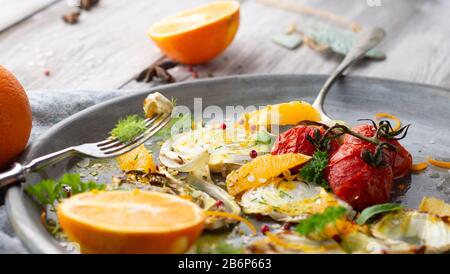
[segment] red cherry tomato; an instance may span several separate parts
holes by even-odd
[[[324,127],[318,126],[309,126],[300,125],[286,131],[282,133],[278,136],[271,153],[274,155],[278,154],[293,153],[301,153],[307,155],[312,156],[316,150],[316,149],[307,138],[308,135],[314,138],[314,133],[317,128],[322,136],[325,131]],[[330,154],[334,153],[340,147],[336,140],[332,140],[331,143]]]
[[[382,141],[393,145],[398,149],[395,151],[385,149],[383,152],[386,161],[391,165],[393,172],[394,179],[398,179],[404,177],[409,174],[412,166],[412,157],[410,153],[396,140],[382,139]],[[352,132],[353,131],[367,137],[373,137],[377,131],[373,125],[364,124],[352,128]],[[346,135],[344,139],[344,144],[363,145],[371,145],[366,142],[356,137],[350,135]]]
[[[335,154],[331,156],[329,163],[324,173],[327,180],[334,193],[341,199],[349,203],[355,210],[361,210],[369,206],[376,204],[384,203],[390,201],[390,194],[392,187],[393,175],[392,168],[388,164],[383,166],[375,167],[364,161],[361,155],[365,149],[370,150],[373,154],[375,151],[375,146],[369,144],[368,146],[363,145],[343,144]]]

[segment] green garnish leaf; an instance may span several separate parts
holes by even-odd
[[[298,223],[298,224],[295,228],[296,232],[302,235],[307,236],[313,233],[319,233],[323,231],[325,227],[329,224],[334,224],[335,222],[346,214],[347,210],[344,206],[338,206],[336,207],[330,207],[326,208],[324,212],[319,214],[314,214]]]
[[[301,179],[308,183],[312,183],[321,186],[326,190],[330,190],[330,187],[324,176],[323,172],[328,164],[328,153],[325,151],[316,151],[313,155],[311,160],[300,170],[300,175]]]
[[[61,186],[58,184],[53,180],[42,180],[42,181],[36,184],[32,185],[28,185],[26,189],[25,189],[27,193],[33,197],[40,204],[44,206],[47,205],[53,205],[56,200],[57,200],[58,196],[58,194],[61,190]]]
[[[271,144],[274,140],[274,136],[273,138],[270,134],[263,130],[262,130],[258,132],[256,136],[256,141],[257,143],[266,144]]]
[[[146,130],[145,122],[144,118],[137,115],[130,115],[126,117],[119,120],[114,129],[110,132],[111,136],[112,136],[125,143],[130,142],[134,138]]]
[[[385,213],[388,212],[396,211],[404,208],[402,205],[394,203],[386,203],[382,204],[378,204],[364,209],[356,220],[356,224],[363,225],[373,217],[379,214]]]
[[[92,181],[82,182],[79,174],[64,174],[60,179],[56,181],[51,179],[43,180],[37,184],[29,185],[26,187],[25,191],[34,198],[37,202],[43,206],[54,206],[55,202],[61,201],[63,199],[68,197],[67,189],[70,190],[70,194],[72,195],[97,189],[101,190],[105,188],[105,184],[99,184]]]

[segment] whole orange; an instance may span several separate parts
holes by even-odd
[[[20,83],[13,74],[0,65],[0,169],[3,169],[21,153],[27,145],[31,130],[32,124],[32,114],[28,98],[24,89]]]
[[[221,1],[212,3],[192,9],[181,12],[173,16],[168,17],[153,25],[149,30],[148,35],[165,54],[171,58],[182,63],[192,65],[204,63],[214,58],[224,51],[232,41],[238,29],[240,16],[239,10],[240,6],[238,2],[232,1]]]

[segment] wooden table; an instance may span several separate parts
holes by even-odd
[[[162,55],[146,35],[146,31],[151,24],[170,14],[209,1],[199,0],[195,1],[103,0],[99,6],[81,15],[79,25],[66,25],[60,18],[68,9],[67,1],[43,0],[16,1],[0,0],[0,63],[13,71],[28,90],[41,89],[143,89],[155,83],[138,83],[133,80],[134,76]],[[388,34],[380,47],[389,57],[381,62],[369,61],[362,63],[349,73],[356,75],[390,78],[450,87],[450,1],[402,0],[341,0],[290,0],[298,3],[329,11],[364,25],[382,26]],[[285,31],[293,21],[302,29],[319,22],[319,18],[265,5],[258,1],[241,1],[241,25],[237,36],[231,46],[219,57],[207,64],[194,67],[200,78],[238,74],[272,73],[325,74],[332,72],[341,58],[331,54],[321,54],[305,46],[290,51],[271,42],[271,36]],[[194,79],[186,66],[180,66],[170,71],[178,82]],[[50,73],[49,77],[43,74],[46,68]],[[381,6],[369,5],[380,1]]]

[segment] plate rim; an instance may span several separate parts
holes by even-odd
[[[19,162],[23,162],[40,146],[43,141],[56,132],[65,124],[78,119],[88,113],[98,108],[136,96],[141,96],[147,93],[169,89],[177,88],[182,89],[183,86],[226,81],[232,81],[238,79],[250,80],[265,78],[273,78],[279,81],[285,78],[298,78],[300,81],[302,78],[326,80],[329,75],[323,74],[244,74],[242,75],[236,75],[197,80],[156,86],[145,89],[137,89],[133,91],[91,106],[72,115],[64,119],[52,126],[41,135],[28,145],[26,149],[19,159]],[[55,246],[46,242],[41,245],[36,240],[35,233],[31,231],[27,231],[22,226],[20,219],[29,217],[23,216],[17,212],[16,206],[24,206],[20,196],[23,195],[22,187],[23,183],[11,186],[7,190],[5,200],[5,206],[8,218],[15,234],[30,253],[61,253],[61,250]],[[386,84],[420,87],[441,92],[450,97],[450,88],[433,85],[386,78],[382,78],[362,76],[349,76],[344,77],[350,81],[354,80],[362,82],[367,81],[377,84],[388,83]]]

